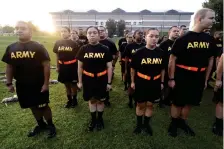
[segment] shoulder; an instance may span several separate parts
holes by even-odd
[[[145,51],[147,49],[144,47],[140,47],[142,48],[137,49],[135,53],[136,54],[138,54]]]
[[[108,50],[109,52],[109,50],[108,46],[106,46],[102,44],[98,43],[100,44],[98,46],[105,50]]]
[[[45,46],[37,41],[32,41],[28,44],[33,47],[33,46],[38,48],[43,49],[44,47]]]
[[[7,49],[12,49],[19,44],[17,43],[19,42],[15,42],[7,46]]]

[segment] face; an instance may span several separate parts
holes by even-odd
[[[32,35],[32,33],[27,24],[26,24],[22,22],[18,22],[16,25],[15,30],[18,37],[20,41],[26,41],[31,39]]]
[[[200,24],[204,29],[208,29],[212,28],[212,27],[215,22],[215,12],[211,11],[208,11],[205,16],[205,17],[200,20]]]
[[[143,32],[139,31],[137,31],[135,35],[135,39],[138,40],[142,40],[143,38]]]
[[[97,43],[99,40],[99,35],[98,31],[94,28],[89,28],[87,31],[87,38],[90,44],[91,43]]]
[[[222,33],[218,32],[214,34],[216,35],[214,36],[216,39],[220,39],[221,38],[221,34]]]
[[[131,35],[126,35],[126,39],[128,43],[131,43],[133,40],[133,36]]]
[[[146,41],[147,45],[154,46],[155,47],[158,42],[159,38],[159,31],[155,30],[151,30],[151,32],[150,30],[146,36]]]
[[[83,35],[83,29],[79,29],[79,35]]]
[[[100,38],[105,38],[106,36],[106,31],[104,27],[98,27],[98,29],[100,33]]]
[[[66,28],[62,28],[61,31],[61,37],[64,39],[68,39],[70,37],[70,33],[69,32]]]
[[[186,27],[182,27],[180,30],[180,36],[184,35],[187,31],[187,28]]]
[[[166,36],[164,36],[163,41],[167,40],[169,38]]]
[[[78,40],[79,36],[78,38],[78,35],[76,31],[72,31],[71,34],[71,38],[74,40]]]
[[[128,31],[124,31],[124,36],[125,38],[128,33]]]
[[[179,28],[175,27],[174,27],[170,30],[169,34],[169,38],[170,37],[173,39],[177,39],[179,35]]]

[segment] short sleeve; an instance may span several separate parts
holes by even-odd
[[[138,69],[138,59],[137,52],[133,54],[132,60],[130,64],[130,67],[136,70]]]
[[[112,55],[109,51],[108,49],[107,52],[106,51],[105,56],[106,62],[111,62],[113,59]]]
[[[116,55],[117,54],[117,50],[116,46],[112,41],[111,43],[110,50],[112,55]]]
[[[130,48],[129,49],[130,45],[127,45],[124,52],[124,57],[126,57],[130,58],[131,57]]]
[[[54,53],[58,53],[58,43],[57,41],[54,45],[53,51]]]
[[[83,62],[84,58],[84,46],[82,46],[78,52],[76,56],[76,60],[77,59],[82,62]]]
[[[175,55],[177,57],[181,54],[181,50],[184,49],[180,46],[182,46],[182,41],[179,39],[177,39],[174,43],[171,50],[171,54]]]
[[[217,45],[214,38],[213,37],[211,44],[210,42],[211,46],[209,48],[209,57],[215,56],[213,57],[218,57],[221,55],[219,54],[223,54],[219,51],[221,51],[219,47]]]
[[[44,46],[40,44],[40,46],[38,52],[38,60],[40,60],[42,62],[46,61],[50,61],[50,58],[48,53]]]
[[[2,61],[8,64],[12,64],[11,58],[9,50],[10,50],[10,49],[9,45],[6,49],[6,50],[2,58]]]
[[[166,54],[163,50],[162,52],[162,68],[165,69],[167,68],[168,64],[168,62]]]

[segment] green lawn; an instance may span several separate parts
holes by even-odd
[[[66,109],[62,107],[66,101],[66,96],[64,87],[62,84],[52,85],[50,88],[50,103],[53,113],[53,119],[57,128],[57,137],[50,140],[46,140],[46,134],[43,133],[36,137],[32,138],[27,138],[26,133],[35,125],[35,121],[29,109],[22,110],[17,103],[10,104],[6,107],[4,104],[0,104],[0,149],[222,149],[222,137],[218,137],[212,134],[211,128],[214,118],[215,105],[211,102],[212,94],[212,90],[205,90],[202,106],[193,108],[189,119],[189,123],[196,132],[196,137],[191,137],[185,136],[182,130],[177,138],[172,138],[167,135],[167,128],[170,122],[169,113],[169,107],[163,109],[159,109],[156,104],[154,110],[154,115],[151,122],[152,127],[154,131],[154,136],[152,137],[141,135],[133,135],[132,132],[135,125],[135,110],[127,108],[127,93],[123,91],[123,83],[121,82],[120,69],[119,63],[117,64],[111,97],[112,107],[105,109],[104,119],[105,121],[105,129],[100,132],[87,133],[86,130],[90,116],[88,110],[88,104],[83,101],[81,92],[78,97],[79,105],[76,109]],[[52,59],[51,64],[55,65],[55,56],[52,51],[54,41],[58,38],[51,37],[35,37],[34,40],[41,41],[48,50]],[[1,58],[7,45],[15,41],[15,37],[0,37],[0,56]],[[7,92],[7,88],[0,82],[0,99],[12,95]],[[54,69],[51,73],[51,79],[57,79],[57,75]],[[5,65],[0,61],[0,71],[3,71]]]

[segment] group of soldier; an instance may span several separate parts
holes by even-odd
[[[153,131],[150,125],[150,121],[153,111],[153,105],[157,99],[160,99],[159,106],[163,108],[165,104],[171,105],[171,122],[168,129],[168,134],[173,137],[177,137],[177,129],[180,128],[188,135],[195,136],[195,132],[190,128],[186,121],[192,106],[196,106],[200,105],[203,91],[207,86],[215,59],[217,62],[216,81],[214,99],[216,103],[216,119],[212,130],[214,134],[222,136],[223,132],[223,117],[222,113],[223,105],[222,76],[223,72],[222,68],[223,64],[222,45],[219,34],[215,33],[215,39],[203,31],[206,29],[210,29],[215,22],[215,13],[212,9],[203,8],[196,12],[194,16],[194,25],[191,31],[187,31],[186,26],[172,26],[169,30],[167,39],[160,40],[159,30],[155,28],[148,29],[145,34],[140,30],[136,30],[133,34],[125,30],[125,37],[119,40],[118,46],[119,50],[119,55],[115,43],[107,37],[106,28],[102,26],[98,27],[91,26],[86,29],[86,36],[83,35],[83,31],[71,30],[65,26],[61,30],[61,39],[57,41],[54,46],[53,51],[56,55],[56,60],[58,76],[58,81],[65,85],[67,96],[66,108],[73,108],[78,105],[77,94],[78,90],[83,90],[83,99],[89,103],[89,108],[91,119],[88,128],[89,131],[100,130],[104,128],[103,114],[104,110],[104,106],[111,106],[109,92],[112,88],[113,73],[118,57],[121,68],[122,79],[124,83],[124,90],[128,90],[128,95],[129,99],[128,106],[133,109],[133,98],[136,109],[136,116],[137,122],[133,133],[138,134],[143,131],[152,137]],[[16,30],[19,41],[8,46],[2,60],[6,65],[7,86],[10,92],[14,92],[14,87],[11,79],[16,78],[16,90],[21,108],[30,108],[38,124],[32,131],[28,133],[28,137],[32,137],[45,130],[49,130],[48,138],[53,138],[56,134],[56,128],[52,121],[52,116],[50,107],[48,106],[49,98],[50,58],[46,49],[39,43],[31,40],[32,34],[32,30],[28,23],[23,21],[19,21],[16,26]]]

